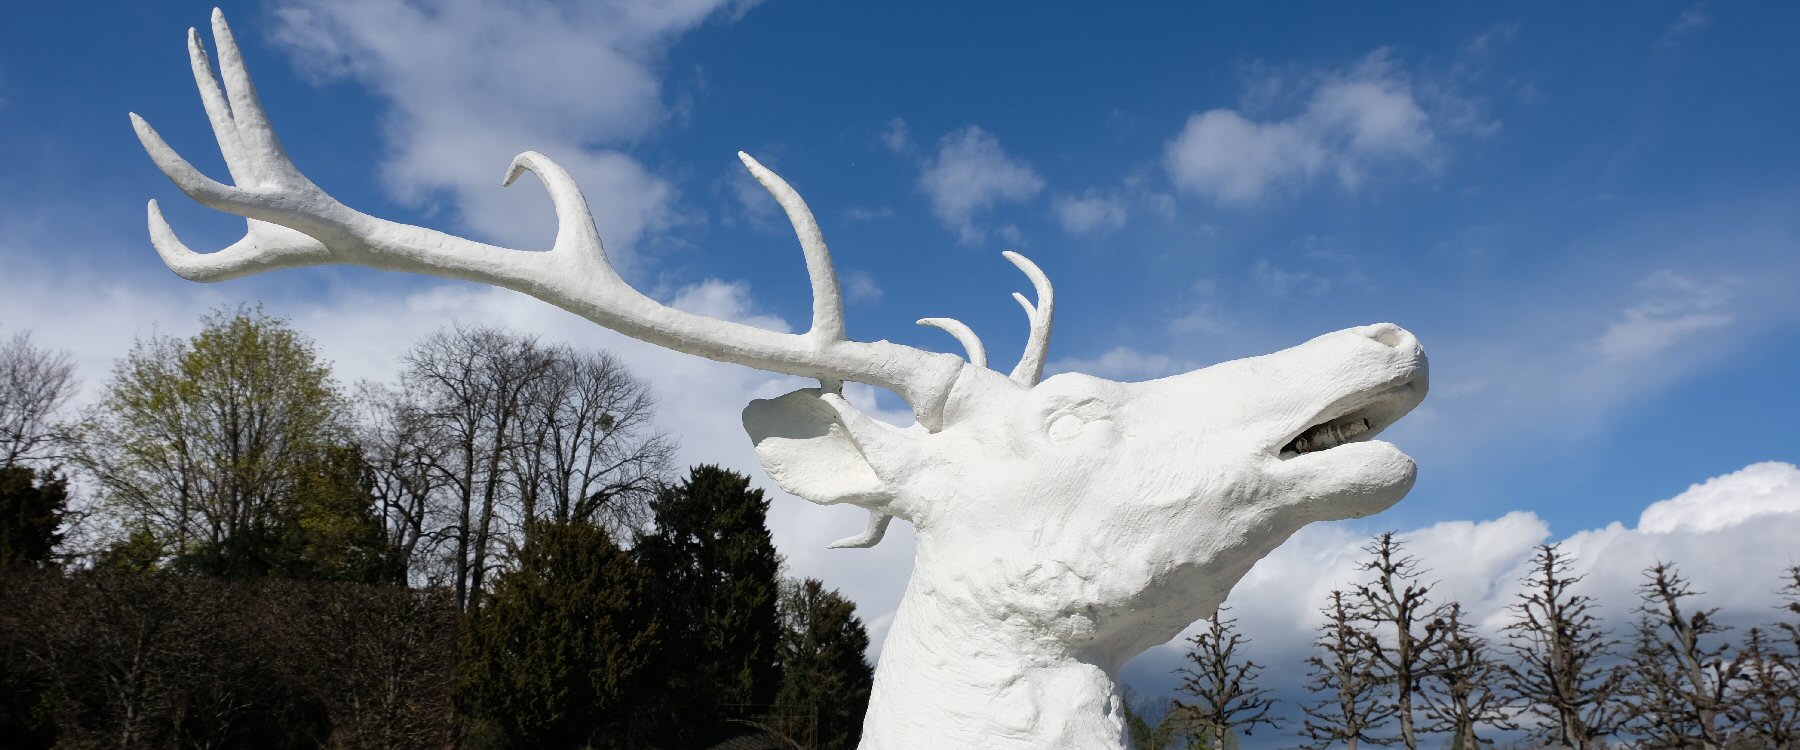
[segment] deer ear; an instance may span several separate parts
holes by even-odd
[[[801,389],[774,399],[753,400],[743,411],[743,423],[763,467],[780,488],[816,504],[848,503],[869,508],[885,508],[894,497],[886,482],[879,477],[847,424],[845,410],[855,411],[837,394],[824,394],[818,389]],[[858,424],[857,429],[867,429],[875,426]]]

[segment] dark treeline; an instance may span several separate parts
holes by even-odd
[[[1301,748],[1436,747],[1472,750],[1483,747],[1676,750],[1792,750],[1800,745],[1800,566],[1770,578],[1783,600],[1772,621],[1747,629],[1734,640],[1673,563],[1659,562],[1644,570],[1631,625],[1622,633],[1606,628],[1593,598],[1575,591],[1574,560],[1556,544],[1538,546],[1496,645],[1476,633],[1459,602],[1436,600],[1419,564],[1391,531],[1365,545],[1361,581],[1328,594],[1312,655],[1304,661],[1311,698],[1291,735]],[[1125,708],[1137,750],[1221,750],[1237,746],[1240,736],[1281,723],[1270,714],[1275,698],[1255,683],[1262,668],[1243,653],[1249,643],[1224,611],[1191,639],[1181,696],[1169,704],[1141,700]]]
[[[614,358],[491,328],[448,328],[404,350],[398,382],[342,388],[307,337],[256,309],[215,311],[194,337],[141,340],[120,359],[91,409],[64,414],[76,387],[71,359],[18,333],[0,347],[0,621],[0,746],[27,748],[696,748],[747,736],[804,748],[852,748],[857,743],[872,681],[865,632],[851,602],[817,581],[785,579],[765,523],[768,503],[746,477],[710,465],[672,472],[673,442],[656,431],[650,390]]]

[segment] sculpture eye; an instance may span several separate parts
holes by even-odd
[[[1052,415],[1047,426],[1047,434],[1053,442],[1066,443],[1074,439],[1080,432],[1085,425],[1085,421],[1079,416],[1071,412],[1061,411]]]

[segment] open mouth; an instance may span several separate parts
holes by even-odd
[[[1331,449],[1344,444],[1369,440],[1405,415],[1421,400],[1413,380],[1409,380],[1373,393],[1357,394],[1341,400],[1324,411],[1316,421],[1296,434],[1278,449],[1277,456],[1284,460]]]

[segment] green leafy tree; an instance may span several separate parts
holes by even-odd
[[[458,683],[457,704],[469,723],[470,745],[533,748],[644,747],[627,727],[643,698],[658,631],[649,591],[652,582],[628,552],[618,547],[603,528],[584,522],[541,522],[518,553],[517,566],[497,576],[492,593],[469,617]]]
[[[24,466],[0,467],[0,567],[24,566],[41,567],[53,565],[55,548],[63,536],[59,531],[68,502],[67,481],[48,470],[34,471]]]
[[[725,718],[739,706],[765,706],[774,702],[782,683],[779,651],[783,631],[777,613],[780,562],[765,524],[768,503],[761,490],[751,488],[747,477],[715,466],[704,465],[693,468],[684,480],[661,489],[651,503],[655,530],[640,537],[634,549],[642,566],[655,578],[659,618],[665,625],[660,673],[667,675],[660,698],[645,719],[674,746],[690,745],[696,728]]]
[[[871,641],[860,619],[856,616],[854,603],[815,579],[784,581],[779,609],[783,627],[780,657],[784,680],[775,702],[787,726],[777,727],[790,737],[810,737],[809,747],[825,750],[853,750],[860,742],[862,723],[873,684],[873,670],[865,655]],[[804,717],[808,725],[800,728],[798,717]]]
[[[187,340],[165,337],[139,341],[118,364],[83,435],[77,459],[91,474],[104,501],[126,528],[145,529],[178,567],[225,575],[307,575],[310,564],[294,555],[309,548],[318,556],[318,541],[294,542],[306,529],[295,525],[322,512],[304,504],[319,497],[317,475],[349,441],[347,404],[311,341],[282,321],[251,307],[210,312],[200,332]]]

